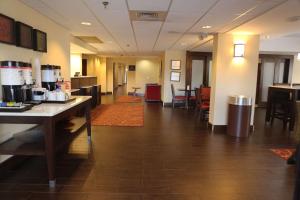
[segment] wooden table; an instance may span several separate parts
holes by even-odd
[[[0,145],[0,154],[9,155],[44,155],[46,159],[48,171],[49,183],[49,187],[55,187],[56,183],[55,166],[55,154],[59,149],[66,145],[66,142],[71,140],[73,136],[75,136],[76,130],[73,135],[71,134],[61,134],[61,131],[56,131],[60,127],[56,127],[57,123],[71,116],[76,115],[78,111],[84,110],[84,116],[81,125],[78,119],[74,125],[79,131],[86,126],[89,143],[91,140],[91,119],[90,115],[91,103],[91,96],[76,96],[76,100],[70,102],[65,104],[53,104],[45,103],[35,106],[30,110],[19,113],[0,112],[0,123],[19,124],[40,124],[43,128],[41,141],[30,141],[28,145],[29,136],[23,143],[14,138]]]
[[[185,97],[186,95],[187,99],[185,103],[185,108],[188,109],[189,109],[190,98],[191,96],[192,90],[194,92],[197,90],[193,89],[185,89],[181,88],[177,90],[180,91],[184,91],[185,93]]]
[[[133,96],[137,96],[137,93],[136,93],[138,89],[142,89],[139,87],[133,87],[131,88],[135,91],[133,91]]]

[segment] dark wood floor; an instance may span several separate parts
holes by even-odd
[[[276,122],[273,127],[264,127],[264,110],[258,108],[255,119],[256,123],[255,131],[249,139],[238,140],[228,136],[224,133],[212,133],[207,130],[206,124],[196,118],[194,112],[181,109],[164,108],[159,104],[145,104],[145,126],[141,128],[109,127],[96,126],[92,128],[93,142],[90,152],[86,142],[86,135],[82,134],[71,146],[68,154],[59,155],[57,166],[58,180],[56,190],[49,190],[47,183],[47,172],[44,158],[35,157],[27,160],[18,166],[1,173],[0,182],[0,200],[25,199],[35,200],[44,199],[85,200],[146,199],[144,200],[165,199],[179,200],[186,199],[225,200],[287,200],[292,199],[294,181],[295,167],[286,165],[285,161],[270,153],[269,148],[280,147],[294,147],[298,128],[291,134],[282,130],[281,124]],[[105,96],[103,102],[108,103],[113,100],[113,96]]]

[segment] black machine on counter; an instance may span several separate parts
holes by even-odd
[[[62,81],[61,74],[61,68],[60,66],[52,65],[42,65],[41,67],[41,71],[42,87],[45,88],[50,91],[53,91],[57,89],[57,82]]]
[[[0,72],[2,89],[3,101],[6,102],[23,102],[25,101],[29,98],[31,98],[31,94],[30,90],[32,82],[32,73],[31,66],[28,64],[23,62],[11,61],[1,61],[0,64]],[[26,70],[25,75],[26,73],[26,81],[25,83],[24,75],[24,71]],[[28,92],[28,96],[27,98],[27,94]]]

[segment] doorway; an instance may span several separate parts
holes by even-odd
[[[258,68],[257,81],[256,104],[261,107],[264,107],[266,104],[268,96],[268,88],[273,85],[289,85],[291,82],[292,74],[292,70],[293,56],[283,55],[267,55],[261,54],[259,60]]]
[[[82,59],[82,76],[87,76],[87,59]]]
[[[208,52],[193,52],[187,51],[186,60],[187,65],[186,68],[186,85],[190,85],[192,89],[193,88],[198,88],[202,85],[203,86],[210,86],[212,57],[212,53]]]

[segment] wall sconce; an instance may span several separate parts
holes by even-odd
[[[245,44],[234,44],[234,57],[244,57],[245,51]]]

